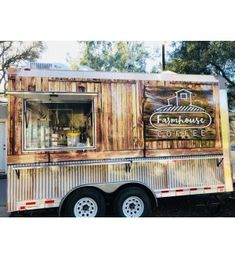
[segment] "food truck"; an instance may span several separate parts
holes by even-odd
[[[59,214],[63,216],[80,217],[88,217],[105,216],[108,200],[116,216],[127,217],[136,217],[149,216],[160,198],[187,195],[221,193],[233,191],[233,177],[231,167],[229,135],[229,121],[226,89],[222,78],[209,75],[188,75],[165,72],[157,74],[100,72],[90,71],[52,70],[21,68],[10,68],[8,72],[8,123],[7,164],[8,194],[7,207],[9,212],[51,208],[59,208]]]

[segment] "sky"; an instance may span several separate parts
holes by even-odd
[[[78,57],[78,43],[75,41],[48,41],[46,42],[47,48],[43,53],[41,57],[37,62],[54,63],[60,63],[64,64],[68,66],[69,65],[66,59],[68,55],[68,54],[73,58]],[[146,41],[145,44],[147,49],[150,51],[157,47],[158,48],[160,48],[163,42],[157,41]],[[147,65],[147,72],[148,70],[148,73],[152,66],[156,64],[160,64],[161,60],[160,56],[157,60],[148,60]],[[166,50],[170,48],[170,42],[164,42],[166,45]]]
[[[41,57],[38,61],[38,62],[55,63],[60,63],[68,65],[66,59],[68,52],[72,57],[76,57],[78,53],[78,45],[76,41],[48,41],[46,42],[47,48],[43,53]]]
[[[67,61],[68,54],[73,58],[75,58],[79,56],[79,52],[78,45],[77,41],[45,41],[46,45],[46,48],[39,59],[35,62],[50,63],[60,63],[65,65],[69,67],[69,65]],[[161,45],[163,42],[157,41],[145,41],[145,45],[148,51],[150,52],[157,48],[161,49]],[[152,67],[157,64],[160,68],[161,59],[161,55],[154,60],[150,59],[147,60],[147,66],[146,68],[147,72],[150,72]],[[166,46],[166,51],[170,49],[170,42],[164,42],[164,43]],[[3,85],[4,84],[0,85],[0,91],[3,91]]]

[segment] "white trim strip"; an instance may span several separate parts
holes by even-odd
[[[177,196],[181,196],[199,194],[214,193],[221,192],[225,192],[225,185],[221,185],[217,186],[208,186],[192,187],[182,188],[170,189],[156,190],[155,193],[157,198],[172,197]]]
[[[23,77],[39,77],[62,78],[69,78],[92,79],[105,79],[110,80],[114,79],[121,80],[149,80],[172,81],[184,81],[193,82],[218,83],[218,79],[211,75],[196,75],[174,74],[166,72],[160,73],[129,73],[107,72],[85,71],[59,70],[48,70],[34,69],[28,70],[20,69],[17,73],[18,76]]]
[[[19,211],[30,210],[39,209],[48,208],[59,207],[61,200],[61,198],[53,198],[49,199],[45,199],[35,200],[21,201],[16,203],[18,212]]]

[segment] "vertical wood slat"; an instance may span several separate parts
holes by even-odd
[[[106,140],[107,138],[107,143],[106,150],[114,150],[113,139],[115,134],[114,129],[115,127],[113,113],[113,108],[115,104],[112,94],[113,88],[113,84],[111,83],[107,85],[107,89],[104,101],[105,104],[104,105],[105,108],[104,119],[103,123],[107,122],[107,131],[105,132],[104,133]]]
[[[14,134],[14,153],[19,155],[20,154],[22,153],[22,136],[21,132],[22,126],[22,116],[21,118],[22,110],[22,103],[21,98],[19,98],[15,97],[14,106],[14,126],[15,124],[14,131],[15,131]]]
[[[65,90],[66,86],[65,88],[66,84],[65,81],[61,81],[58,83],[60,83],[59,87],[59,91],[64,92],[65,92]]]
[[[8,122],[7,125],[7,154],[10,155],[12,154],[12,148],[11,141],[12,135],[11,137],[12,131],[11,123],[12,123],[11,117],[12,111],[11,112],[12,107],[11,102],[12,97],[11,96],[7,96],[8,102],[7,108],[8,112],[7,117]]]
[[[132,95],[132,109],[133,113],[132,118],[132,148],[135,149],[138,144],[138,135],[137,131],[138,125],[137,127],[138,121],[138,111],[136,103],[138,102],[136,87],[137,87],[137,85],[136,83],[131,85]]]
[[[120,144],[118,140],[120,139],[119,130],[121,131],[121,129],[119,125],[121,121],[121,106],[122,104],[120,102],[120,95],[119,91],[120,89],[119,84],[117,84],[116,82],[112,84],[112,89],[111,91],[113,104],[112,105],[112,116],[113,134],[112,142],[113,144],[113,150],[119,150],[120,146]]]
[[[41,87],[42,82],[42,78],[40,77],[36,77],[36,91],[40,92],[41,90],[42,92],[42,85]]]
[[[49,87],[48,79],[49,78],[46,77],[42,78],[42,91],[44,92],[48,91]]]
[[[95,112],[96,120],[96,149],[98,152],[101,151],[102,147],[102,143],[101,124],[102,117],[101,114],[102,114],[101,107],[101,99],[102,97],[100,93],[101,93],[101,84],[99,83],[95,83],[94,86],[94,92],[99,93],[97,97],[95,98],[96,102]]]
[[[136,92],[137,96],[136,103],[138,113],[137,114],[137,137],[138,135],[137,144],[137,149],[143,149],[144,147],[144,140],[143,142],[144,136],[144,128],[142,114],[143,116],[143,110],[142,112],[143,104],[142,106],[143,100],[143,90],[144,86],[142,82],[141,81],[137,81],[136,84]]]
[[[121,105],[120,110],[121,108],[120,114],[122,115],[121,118],[121,126],[122,132],[121,139],[116,140],[119,141],[122,143],[122,146],[120,147],[122,150],[129,149],[131,140],[131,135],[130,135],[132,130],[131,125],[130,117],[131,111],[129,108],[131,101],[129,98],[130,85],[122,83],[120,86],[122,91],[121,94]],[[129,104],[128,102],[129,99]]]
[[[8,80],[7,84],[7,88],[9,91],[13,91],[13,80]],[[15,80],[14,79],[14,81],[15,81]]]
[[[213,88],[213,95],[215,106],[215,113],[214,111],[215,117],[215,126],[216,132],[215,147],[221,147],[221,137],[220,120],[220,114],[219,110],[220,112],[219,104],[220,106],[219,101],[219,91],[218,86],[217,88],[215,84]]]
[[[138,135],[134,131],[134,125],[137,125],[137,120],[139,120],[139,115],[135,115],[136,107],[138,107],[138,103],[133,105],[136,97],[133,88],[134,86],[130,84],[116,83],[117,82],[109,84],[102,84],[102,97],[103,117],[101,118],[102,122],[102,134],[104,145],[105,150],[122,150],[135,149],[134,144],[134,134]],[[136,149],[139,147],[137,145]]]
[[[117,144],[116,145],[116,149],[114,150],[122,150],[123,142],[122,143],[123,131],[123,113],[126,111],[123,111],[123,105],[121,97],[122,97],[122,84],[118,83],[115,84],[116,92],[116,96],[115,100],[116,104],[115,103],[116,115],[116,119],[114,116],[114,119],[116,123],[115,135],[115,139],[113,139],[113,143]],[[113,115],[115,116],[115,112]]]
[[[111,97],[109,94],[109,88],[112,86],[109,84],[102,84],[102,105],[103,109],[102,116],[102,131],[103,141],[104,151],[109,150],[109,138],[111,143],[111,139],[112,133],[109,129],[112,127],[111,115],[107,112],[111,110],[111,106],[112,102],[111,101]]]
[[[133,141],[133,104],[131,84],[127,84],[122,86],[125,93],[126,99],[126,107],[123,109],[125,113],[125,118],[122,123],[124,128],[125,134],[127,138],[126,140],[127,144],[126,148],[129,149],[130,149],[134,146],[132,145]]]
[[[49,92],[51,92],[55,91],[54,85],[54,81],[52,81],[49,77],[48,82],[48,86]]]

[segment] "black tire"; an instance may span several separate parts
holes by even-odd
[[[62,208],[62,216],[69,217],[101,217],[105,215],[105,211],[106,205],[105,199],[103,195],[99,190],[92,188],[83,188],[81,189],[75,190],[75,191],[71,193],[65,201],[64,204]]]
[[[150,199],[148,195],[143,189],[136,187],[131,187],[123,189],[117,194],[117,195],[113,202],[114,208],[113,209],[116,216],[123,217],[144,217],[151,216],[152,212],[152,207]]]

